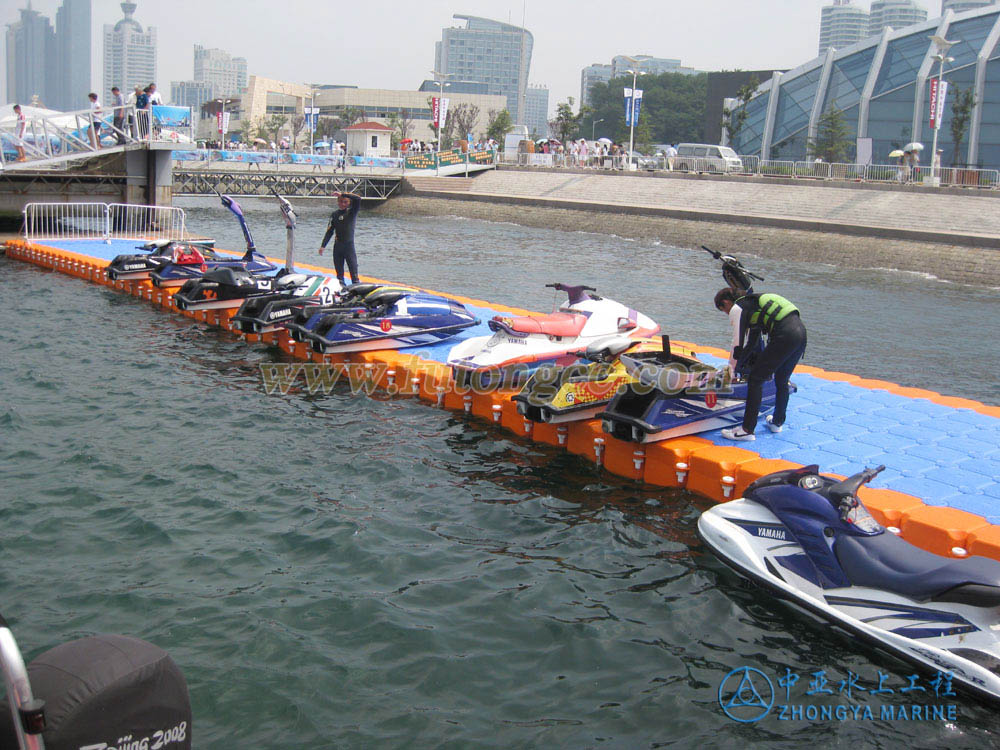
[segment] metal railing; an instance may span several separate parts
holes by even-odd
[[[179,208],[97,203],[28,203],[23,210],[23,234],[28,241],[79,240],[102,240],[109,243],[112,238],[143,240],[180,239],[186,236],[184,211]]]
[[[48,161],[100,152],[103,148],[151,141],[163,141],[178,142],[184,138],[191,139],[190,109],[186,126],[169,127],[168,114],[187,108],[159,107],[137,110],[134,104],[119,107],[105,107],[99,114],[89,109],[67,112],[26,115],[23,122],[14,122],[0,129],[0,168],[12,168],[18,163]]]
[[[717,158],[691,157],[674,157],[672,171],[716,173],[840,181],[886,183],[913,183],[931,186],[955,186],[1000,189],[1000,170],[971,168],[940,167],[935,171],[931,166],[909,167],[893,164],[830,163],[819,161],[763,160],[755,155],[740,155],[742,169],[736,169]],[[502,152],[497,157],[497,164],[516,166],[561,167],[607,169],[623,169],[625,157],[580,157],[570,154],[550,154]],[[640,170],[662,171],[672,169],[664,156],[637,158],[637,165]]]

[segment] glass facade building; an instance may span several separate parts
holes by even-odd
[[[765,159],[802,160],[809,158],[809,141],[817,136],[820,117],[834,109],[842,112],[851,140],[870,138],[874,163],[887,163],[887,153],[912,141],[921,141],[929,148],[924,160],[930,162],[929,146],[933,138],[928,111],[930,80],[938,76],[937,49],[930,37],[934,34],[956,42],[946,54],[955,59],[945,65],[944,78],[949,86],[938,139],[943,165],[965,164],[993,168],[1000,166],[1000,6],[992,5],[957,13],[948,10],[939,18],[897,30],[885,29],[882,34],[840,50],[828,50],[826,54],[783,74],[775,73],[746,105],[747,118],[731,144],[740,154],[759,155]],[[956,149],[950,126],[952,118],[951,105],[957,88],[974,92],[974,104],[965,135]]]
[[[525,124],[525,102],[533,43],[533,35],[524,28],[480,17],[455,14],[454,18],[466,21],[466,28],[445,28],[435,50],[435,70],[451,79],[487,83],[489,95],[501,95],[506,97],[508,110],[515,124]]]

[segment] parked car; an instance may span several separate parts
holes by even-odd
[[[707,144],[681,143],[677,147],[678,154],[674,161],[674,168],[683,171],[714,172],[738,172],[743,170],[742,160],[730,147]]]

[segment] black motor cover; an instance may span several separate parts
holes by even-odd
[[[57,646],[42,654],[27,666],[33,696],[45,701],[46,728],[43,737],[47,750],[78,750],[83,747],[100,747],[109,750],[164,747],[173,750],[189,750],[192,746],[191,708],[186,682],[178,667],[165,651],[145,641],[121,635],[96,635]],[[0,748],[17,748],[17,742],[7,701],[0,708]]]

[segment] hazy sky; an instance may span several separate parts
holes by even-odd
[[[683,65],[705,70],[793,68],[817,55],[820,9],[831,0],[634,0],[620,5],[606,0],[514,0],[422,0],[418,2],[382,2],[333,0],[245,0],[230,2],[211,0],[139,0],[135,18],[144,26],[156,26],[159,43],[157,84],[169,96],[169,81],[192,78],[194,44],[220,48],[248,60],[249,73],[295,82],[351,84],[370,88],[415,89],[434,66],[434,45],[444,27],[460,24],[451,18],[455,12],[523,24],[535,37],[529,82],[550,87],[550,109],[570,96],[579,99],[580,69],[592,63],[608,63],[615,54],[643,54],[681,60]],[[93,88],[101,90],[102,26],[122,18],[118,1],[93,0]],[[26,0],[0,0],[0,20],[5,24],[15,21]],[[53,19],[61,0],[33,0],[32,7]],[[932,17],[940,15],[940,0],[924,3]],[[86,107],[86,92],[81,92],[81,108]],[[0,77],[5,93],[6,72]],[[866,0],[855,0],[867,8]]]

